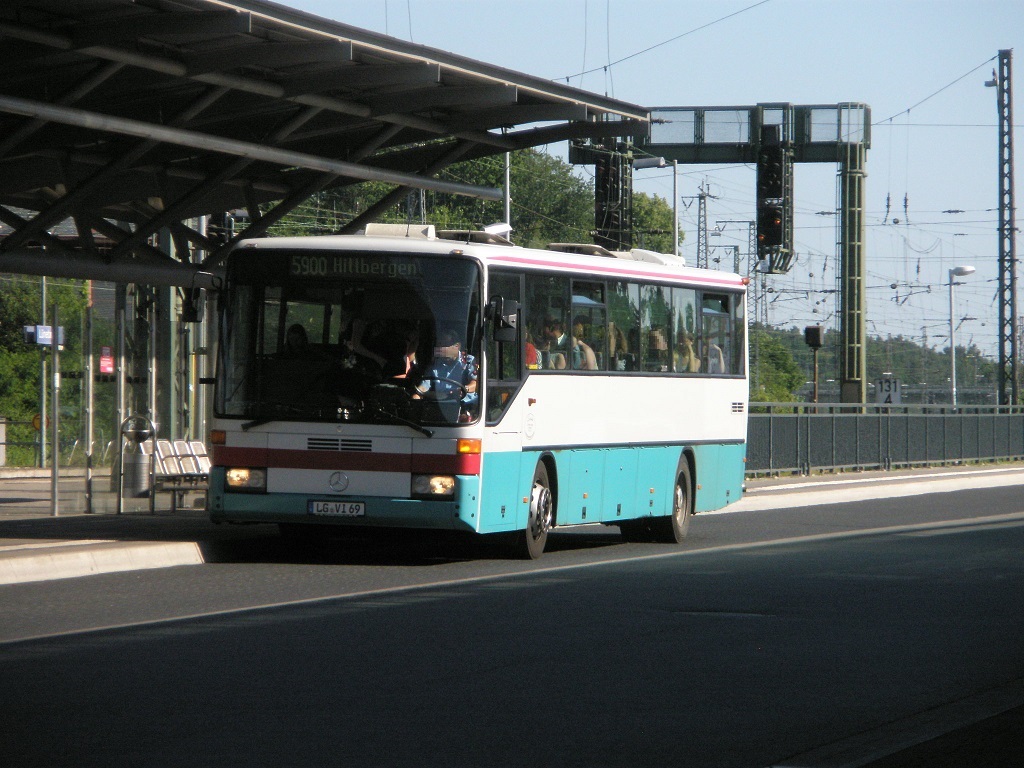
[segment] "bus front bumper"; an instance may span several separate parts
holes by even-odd
[[[443,500],[400,498],[364,495],[353,497],[323,494],[225,492],[223,468],[211,468],[209,505],[211,521],[218,523],[305,523],[325,525],[368,527],[396,527],[464,531],[477,531],[479,516],[479,476],[458,476],[454,495]]]

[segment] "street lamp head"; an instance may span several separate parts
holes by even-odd
[[[962,265],[953,268],[949,270],[950,277],[959,276],[966,276],[972,274],[976,271],[975,267],[966,265]]]
[[[666,161],[664,157],[651,157],[633,160],[632,166],[635,170],[650,168],[662,168],[666,166]]]

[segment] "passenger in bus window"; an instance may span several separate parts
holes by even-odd
[[[369,373],[373,370],[383,371],[387,363],[386,348],[386,327],[383,321],[375,321],[368,323],[359,317],[352,320],[352,330],[348,345],[357,359],[355,367]]]
[[[401,379],[408,378],[415,367],[417,363],[416,355],[419,344],[419,330],[414,322],[398,322],[393,330],[395,336],[394,349],[396,353],[394,359],[385,366],[385,371],[390,374],[391,378]]]
[[[304,326],[298,323],[290,325],[287,330],[284,342],[282,356],[288,358],[304,358],[310,356],[310,348],[307,333]]]
[[[633,327],[628,330],[628,345],[631,352],[627,357],[627,363],[626,370],[633,371],[639,370],[640,362],[640,332],[638,328]]]
[[[568,341],[568,337],[564,329],[564,325],[561,319],[550,316],[545,320],[544,327],[544,336],[549,348],[553,351],[556,349],[561,350],[565,349]]]
[[[677,345],[674,360],[674,368],[675,372],[685,372],[694,373],[699,372],[701,365],[701,361],[698,356],[694,347],[692,336],[688,333],[682,332],[679,336],[679,341]]]
[[[648,348],[645,363],[645,370],[652,371],[668,371],[668,343],[664,329],[660,327],[653,327],[648,334]]]
[[[556,369],[564,369],[567,363],[565,352],[568,345],[569,337],[565,332],[563,323],[560,319],[553,316],[549,316],[544,319],[542,335],[539,346],[543,368]]]
[[[620,327],[613,322],[608,322],[609,353],[612,362],[611,369],[622,371],[627,370],[628,345],[625,334]]]
[[[592,347],[583,340],[586,331],[585,316],[578,316],[573,322],[573,335],[571,341],[571,351],[572,368],[576,370],[598,370],[597,359]]]
[[[529,369],[538,369],[540,366],[540,357],[538,349],[534,342],[533,335],[528,326],[525,331],[525,366]]]
[[[355,353],[373,364],[360,366],[370,373],[376,368],[381,379],[402,378],[408,376],[410,370],[415,363],[415,353],[419,340],[418,329],[415,322],[407,319],[374,320],[359,332],[357,323],[353,336],[352,346]]]
[[[708,345],[708,365],[707,372],[713,374],[727,373],[725,359],[721,347],[713,343]]]

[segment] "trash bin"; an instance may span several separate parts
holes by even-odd
[[[121,509],[120,502],[122,498],[137,498],[150,496],[151,488],[150,455],[143,451],[141,446],[155,434],[154,424],[147,416],[133,415],[125,419],[119,430],[122,437],[121,456],[120,487],[118,513]]]
[[[126,452],[122,454],[122,493],[125,498],[139,498],[148,496],[151,489],[150,456],[142,452],[136,446],[136,452]]]

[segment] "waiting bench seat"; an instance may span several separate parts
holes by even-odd
[[[199,491],[204,494],[204,506],[208,489],[210,462],[205,446],[202,441],[196,441],[157,439],[155,446],[155,452],[153,456],[153,492],[150,496],[150,511],[155,512],[155,498],[157,492],[164,491],[171,493],[171,513],[176,512],[186,493]],[[149,445],[144,444],[143,450],[148,453],[153,451],[152,441],[148,441]]]

